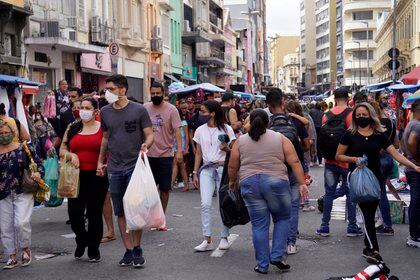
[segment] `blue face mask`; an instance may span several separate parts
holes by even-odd
[[[204,124],[208,122],[212,117],[211,115],[202,115],[200,114],[198,118],[199,122],[202,124]]]

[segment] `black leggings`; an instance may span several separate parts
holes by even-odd
[[[375,215],[377,208],[379,204],[379,200],[368,202],[358,204],[362,212],[364,218],[365,236],[364,242],[366,247],[367,248],[372,249],[379,252],[379,247],[376,234],[375,221]]]
[[[96,176],[96,171],[80,171],[80,183],[79,196],[76,198],[72,198],[68,199],[68,212],[71,224],[71,228],[76,235],[76,242],[78,246],[88,247],[89,251],[94,252],[99,248],[103,233],[103,225],[102,214],[105,197],[108,189],[108,185],[106,182],[107,178],[105,176],[104,178]],[[87,210],[88,229],[86,232],[85,219],[85,210]]]

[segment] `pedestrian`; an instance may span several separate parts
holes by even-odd
[[[146,109],[140,104],[131,102],[127,99],[128,83],[127,78],[122,75],[114,75],[106,78],[106,86],[107,90],[105,96],[109,104],[101,109],[100,115],[103,134],[101,149],[97,165],[97,171],[98,175],[105,176],[105,168],[108,175],[110,189],[114,211],[114,213],[118,218],[118,223],[123,243],[126,249],[123,257],[119,263],[120,266],[128,266],[132,265],[137,268],[145,265],[145,260],[141,246],[141,231],[132,231],[127,234],[126,227],[126,220],[124,215],[123,198],[136,164],[140,151],[145,152],[153,145],[153,133],[151,121]],[[104,165],[106,154],[109,154],[107,165]]]
[[[55,131],[51,125],[43,115],[38,111],[34,116],[35,121],[34,124],[36,130],[37,142],[36,140],[37,146],[37,152],[42,160],[46,160],[48,156],[53,157],[56,152],[53,144],[56,137]]]
[[[193,249],[201,252],[213,250],[214,246],[212,240],[211,217],[212,198],[216,189],[217,199],[219,203],[218,193],[227,151],[230,152],[230,148],[233,142],[236,138],[233,129],[224,122],[223,113],[219,103],[214,100],[209,100],[204,102],[201,108],[200,117],[207,122],[195,131],[194,139],[196,146],[195,163],[193,172],[194,184],[196,188],[200,188],[202,232],[204,237],[204,241]],[[221,227],[221,239],[218,248],[222,250],[227,250],[230,246],[228,242],[229,230],[223,223],[219,211],[219,219]],[[200,168],[201,162],[204,163]]]
[[[173,145],[175,139],[177,143],[177,147],[175,159],[180,165],[183,161],[184,153],[183,154],[182,139],[180,129],[182,125],[179,113],[176,107],[164,100],[165,92],[162,84],[155,81],[150,88],[151,102],[146,103],[144,106],[148,112],[153,126],[154,142],[153,146],[149,149],[148,154],[150,165],[155,181],[158,186],[162,205],[165,214],[169,200],[169,194],[172,187],[171,183],[172,175],[172,168],[174,157]],[[163,226],[157,230],[167,231],[167,226]]]
[[[13,140],[18,132],[11,124],[0,119],[0,217],[0,226],[1,238],[4,248],[4,253],[9,257],[3,269],[12,269],[18,265],[18,260],[17,258],[18,250],[22,250],[21,266],[26,267],[32,262],[32,254],[30,249],[31,243],[31,227],[30,222],[34,204],[33,193],[22,193],[21,185],[23,178],[23,171],[28,168],[30,161],[21,144]],[[44,172],[43,166],[35,152],[31,148],[31,155],[37,165],[37,171],[31,174],[32,179],[39,179],[43,176]]]
[[[55,111],[55,117],[49,117],[48,120],[54,129],[57,135],[61,140],[69,124],[71,124],[74,120],[71,109],[70,101],[68,95],[69,94],[68,89],[68,84],[66,80],[60,80],[58,87],[54,92],[56,110]],[[54,146],[58,151],[59,145]],[[75,95],[79,94],[76,91]]]
[[[321,109],[321,103],[317,101],[314,108],[310,110],[309,114],[312,118],[314,122],[317,138],[316,146],[317,146],[316,152],[316,156],[318,163],[319,167],[323,167],[322,162],[323,157],[322,156],[322,152],[319,147],[321,145],[319,136],[322,125],[323,112]]]
[[[14,137],[13,141],[15,142],[24,141],[29,141],[31,140],[30,136],[23,125],[22,126],[20,122],[17,118],[8,117],[8,115],[6,111],[6,108],[4,103],[0,103],[0,121],[4,121],[8,123],[14,131]]]
[[[405,171],[407,179],[407,182],[410,186],[410,199],[409,211],[410,235],[407,239],[407,245],[410,246],[420,248],[420,188],[419,190],[420,182],[420,173],[412,168],[407,168]],[[420,139],[420,99],[413,103],[411,109],[414,116],[406,128],[402,140],[402,149],[412,163],[420,166],[420,147],[419,143]]]
[[[385,188],[385,179],[381,173],[380,158],[380,154],[382,150],[386,151],[395,159],[402,164],[412,169],[416,172],[420,172],[420,166],[417,166],[402,155],[396,150],[384,133],[384,129],[381,124],[379,118],[371,105],[365,102],[357,104],[354,108],[352,115],[352,124],[349,130],[345,133],[340,141],[340,144],[337,150],[336,159],[341,162],[349,163],[351,171],[366,166],[360,159],[366,155],[368,161],[366,167],[372,171],[378,181],[381,188]],[[375,200],[367,202],[358,203],[363,215],[364,220],[365,238],[364,243],[366,247],[363,251],[363,255],[367,261],[375,263],[383,260],[379,253],[379,247],[376,234],[375,223],[375,216],[376,210],[379,204],[379,200]]]
[[[293,171],[300,187],[302,199],[308,199],[308,191],[305,181],[303,170],[298,157],[291,141],[283,135],[266,128],[269,122],[268,114],[263,109],[256,109],[251,113],[250,118],[251,127],[248,133],[239,137],[233,147],[229,164],[229,188],[233,190],[237,188],[237,179],[239,170],[239,182],[241,193],[248,209],[252,225],[253,241],[257,265],[254,269],[255,272],[266,274],[270,263],[283,271],[290,269],[290,265],[286,264],[284,256],[286,249],[291,211],[291,189],[289,184],[287,163]],[[274,225],[272,250],[270,254],[269,238],[270,216],[272,217]]]
[[[329,226],[333,202],[337,198],[346,195],[347,221],[348,219],[347,233],[347,237],[355,237],[363,235],[363,231],[358,226],[356,220],[356,205],[352,203],[349,194],[347,179],[348,173],[348,164],[344,162],[340,162],[336,160],[335,155],[341,138],[351,125],[352,115],[352,109],[347,106],[349,92],[346,88],[342,87],[334,91],[334,102],[336,106],[326,113],[322,118],[323,125],[318,136],[320,139],[320,148],[325,159],[324,180],[325,195],[320,202],[323,206],[323,214],[321,226],[316,230],[317,234],[325,237],[329,236],[330,232]],[[341,187],[337,189],[339,182],[341,182]]]
[[[97,176],[96,171],[97,165],[103,133],[100,127],[100,122],[95,120],[95,116],[98,112],[98,103],[93,97],[86,97],[81,101],[80,112],[80,119],[71,124],[65,133],[60,150],[60,155],[65,161],[69,160],[75,167],[80,169],[79,188],[79,193],[77,198],[68,198],[68,211],[72,230],[76,235],[76,242],[77,246],[74,255],[75,259],[80,259],[84,255],[86,246],[88,249],[89,262],[99,262],[101,258],[99,247],[102,238],[103,230],[102,213],[104,201],[108,186],[104,179]],[[87,231],[85,224],[85,211],[87,216],[88,226]]]
[[[242,123],[238,118],[237,112],[236,111],[234,107],[234,101],[235,97],[232,90],[227,90],[225,94],[222,97],[222,101],[221,106],[223,113],[225,123],[231,126],[235,133],[238,133],[239,131],[242,127]]]
[[[283,93],[279,88],[271,88],[267,94],[267,99],[268,108],[264,109],[267,113],[267,110],[271,115],[269,124],[269,128],[286,136],[292,143],[296,151],[304,172],[309,172],[309,166],[305,163],[304,152],[309,150],[310,146],[310,139],[304,124],[299,120],[304,118],[292,113],[292,116],[286,113],[285,108],[285,101]],[[301,202],[300,189],[299,183],[291,170],[289,168],[289,183],[291,187],[292,198],[291,205],[290,227],[287,240],[287,254],[295,254],[298,252],[296,244],[297,238],[299,215],[299,207]]]
[[[189,178],[186,167],[187,156],[189,152],[188,124],[187,120],[188,116],[187,103],[185,100],[180,100],[179,108],[179,113],[181,120],[181,126],[180,130],[182,142],[183,159],[180,163],[175,157],[173,160],[173,166],[171,183],[172,187],[176,185],[176,181],[178,178],[178,174],[180,173],[182,177],[184,186],[182,191],[185,192],[189,191]],[[174,140],[173,148],[175,153],[177,153],[178,145],[176,140]]]

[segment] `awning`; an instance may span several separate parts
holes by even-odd
[[[183,93],[187,93],[194,92],[200,89],[204,91],[211,92],[219,92],[224,93],[225,91],[225,90],[213,85],[209,83],[201,83],[203,84],[198,84],[189,86],[174,92],[174,93],[178,94]]]
[[[417,85],[420,79],[420,66],[419,66],[415,68],[411,71],[411,72],[403,76],[401,80],[402,80],[404,84],[409,85]]]
[[[180,82],[177,78],[170,74],[165,73],[164,76],[171,80],[175,82]]]
[[[409,92],[413,92],[417,91],[420,87],[420,84],[416,85],[409,85],[401,84],[397,84],[395,85],[389,86],[388,89],[392,91],[398,91]]]
[[[96,74],[94,75],[110,76],[111,74],[111,72],[104,71],[93,69],[82,67],[81,68],[82,74],[85,73]]]
[[[15,76],[5,75],[0,75],[0,85],[14,85],[18,84],[25,85],[39,86],[43,85],[42,83],[34,82],[27,79]]]
[[[246,99],[253,99],[254,95],[253,95],[249,93],[242,92],[236,91],[234,91],[234,95],[241,98]]]
[[[105,53],[106,48],[90,44],[80,43],[76,41],[71,40],[59,37],[29,37],[25,39],[25,44],[31,47],[42,46],[48,46],[52,48],[55,48],[64,52],[73,53]]]
[[[382,82],[368,85],[363,88],[362,87],[362,91],[364,89],[371,91],[381,89],[383,89],[392,85],[393,81],[384,81],[386,82]],[[399,81],[397,81],[397,83],[402,83]]]
[[[21,89],[24,94],[29,94],[33,95],[34,94],[38,94],[39,92],[39,88],[38,86],[22,85],[21,84]]]

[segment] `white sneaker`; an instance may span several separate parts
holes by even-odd
[[[290,255],[296,254],[298,252],[297,247],[295,244],[289,244],[287,247],[287,254]]]
[[[414,239],[410,237],[408,237],[407,240],[406,245],[407,243],[407,246],[416,248],[420,248],[420,240],[418,239]]]
[[[195,247],[194,250],[200,252],[210,251],[214,249],[213,247],[213,243],[212,242],[208,243],[205,239],[201,244]]]
[[[219,244],[218,249],[223,250],[228,250],[230,247],[230,245],[227,239],[226,238],[222,238]]]
[[[315,211],[315,207],[311,205],[305,205],[302,210],[304,212],[308,212]]]

